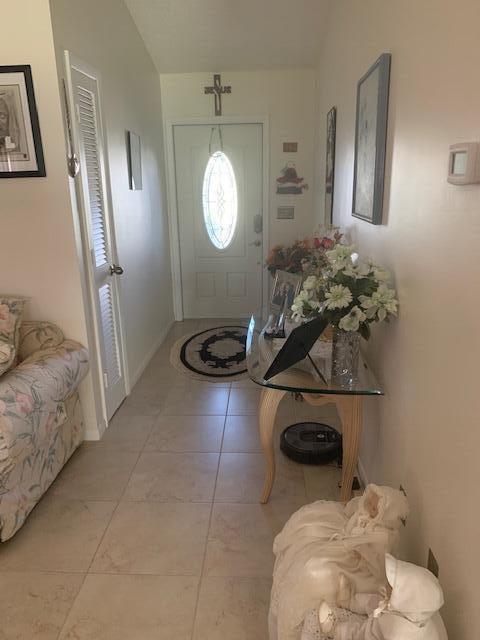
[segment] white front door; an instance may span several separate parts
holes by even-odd
[[[103,386],[103,392],[107,420],[109,420],[126,396],[117,284],[116,280],[123,271],[116,263],[115,233],[111,207],[110,185],[106,159],[106,143],[103,129],[98,74],[67,54],[67,73],[70,90],[70,118],[80,170],[75,179],[84,247],[84,256],[86,260],[92,309],[94,317],[95,340],[98,353],[99,378]]]
[[[173,126],[183,308],[185,318],[207,317],[247,317],[262,306],[262,231],[263,221],[262,148],[263,132],[261,124],[223,124],[219,125],[177,125]]]

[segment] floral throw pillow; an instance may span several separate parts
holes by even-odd
[[[25,299],[0,294],[0,376],[8,371],[15,363],[18,350],[20,333],[19,333],[22,317]]]

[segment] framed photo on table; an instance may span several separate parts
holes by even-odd
[[[352,215],[378,226],[382,222],[384,182],[387,132],[388,109],[391,55],[384,52],[360,80],[357,86],[356,119],[354,173]]]
[[[30,65],[18,65],[16,66],[0,66],[0,178],[33,177],[46,177],[42,143],[34,92]]]
[[[273,310],[280,311],[284,309],[289,309],[293,303],[294,299],[298,294],[300,290],[302,282],[302,277],[299,275],[280,270],[277,270],[273,287],[271,299],[271,306]]]

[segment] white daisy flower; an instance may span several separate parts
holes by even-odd
[[[357,305],[351,309],[349,313],[342,318],[339,323],[339,328],[345,331],[358,331],[360,324],[366,320],[366,315]]]
[[[326,299],[326,307],[329,309],[338,309],[347,307],[351,303],[352,299],[352,294],[348,287],[346,287],[343,285],[333,285],[330,289],[325,295]]]

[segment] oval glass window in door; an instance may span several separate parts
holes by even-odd
[[[203,180],[202,199],[205,228],[212,243],[218,250],[224,250],[232,243],[237,224],[238,204],[236,180],[232,164],[226,154],[222,151],[216,151],[211,156],[208,161]]]

